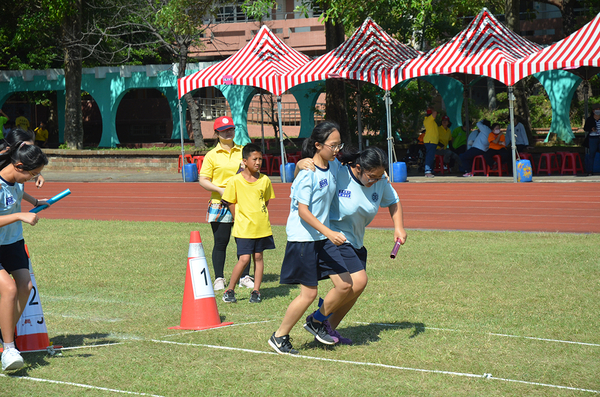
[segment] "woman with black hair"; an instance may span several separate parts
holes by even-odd
[[[336,176],[337,193],[331,204],[330,213],[330,229],[341,233],[346,237],[346,242],[338,247],[352,280],[352,287],[351,291],[342,303],[324,324],[329,334],[341,344],[353,344],[350,339],[342,337],[336,330],[341,321],[354,305],[366,287],[368,279],[366,273],[367,251],[363,244],[365,230],[378,212],[379,207],[388,207],[394,226],[394,240],[404,244],[407,237],[403,222],[402,207],[398,196],[386,176],[385,171],[388,167],[387,157],[383,151],[376,147],[369,147],[360,152],[354,151],[342,152],[339,157],[339,161],[346,166],[339,166]],[[314,169],[311,159],[304,159],[298,162],[297,169]],[[312,313],[307,319],[311,319]]]

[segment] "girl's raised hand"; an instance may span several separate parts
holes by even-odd
[[[35,213],[26,212],[22,212],[19,217],[21,221],[29,224],[33,226],[38,222],[39,218],[37,214]]]

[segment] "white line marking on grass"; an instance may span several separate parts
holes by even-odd
[[[184,332],[171,334],[163,336],[163,338],[175,336],[179,336],[188,334],[193,333],[202,332],[221,329],[224,328],[240,326],[257,324],[266,323],[274,321],[275,320],[263,320],[265,321],[261,321],[242,323],[236,323],[229,325],[220,327],[204,329],[202,330],[191,330]]]
[[[70,350],[88,348],[104,347],[108,346],[119,345],[123,344],[125,342],[118,342],[116,343],[110,343],[94,345],[86,345],[70,347],[63,347],[58,349],[56,349],[60,351],[65,350]]]
[[[92,321],[97,322],[106,322],[113,323],[117,322],[124,321],[123,319],[119,318],[104,318],[94,317],[80,316],[74,315],[60,314],[56,313],[49,311],[51,312],[46,312],[43,314],[73,319],[80,320]]]
[[[566,386],[518,380],[503,378],[496,378],[488,373],[484,373],[483,375],[450,371],[423,369],[398,366],[376,363],[351,361],[301,355],[290,355],[290,357],[305,359],[354,365],[368,366],[417,372],[457,376],[473,378],[479,378],[532,385],[576,391],[595,393],[600,394],[600,390],[585,389]],[[186,343],[151,339],[152,342],[178,345],[183,346],[204,347],[223,350],[236,351],[258,354],[264,354],[277,355],[277,353],[224,346],[201,344]]]
[[[600,344],[582,342],[561,340],[544,338],[504,334],[488,332],[489,333],[482,333],[486,335],[514,338],[518,338],[550,342],[581,345],[587,346],[600,347]],[[385,326],[392,327],[405,327],[407,326],[399,324],[381,323],[355,322],[356,324],[371,325]],[[468,332],[475,333],[476,331],[461,330],[440,328],[432,327],[423,327],[423,329],[452,332]]]
[[[123,390],[115,389],[83,384],[78,383],[68,382],[53,380],[23,376],[11,376],[3,374],[0,374],[3,377],[14,378],[39,382],[43,382],[50,383],[80,387],[82,388],[99,390],[125,394],[145,396],[160,397],[165,397],[158,395],[150,394],[139,392],[135,392]]]

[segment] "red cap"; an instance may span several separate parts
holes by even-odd
[[[442,117],[442,121],[448,121],[450,120],[449,116],[446,115]]]
[[[432,113],[432,109],[427,109],[426,111],[427,115],[431,115]]]
[[[214,123],[214,128],[212,128],[216,131],[221,131],[232,128],[235,128],[233,121],[230,117],[226,116],[224,116],[216,119]]]

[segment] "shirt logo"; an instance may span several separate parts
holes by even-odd
[[[372,195],[372,200],[373,202],[377,202],[378,198],[378,195],[375,191]]]
[[[339,197],[350,198],[351,196],[351,192],[350,190],[346,190],[342,189],[343,190],[339,190],[338,195]]]
[[[329,185],[327,179],[323,179],[319,181],[319,188],[323,188]]]
[[[13,206],[11,205],[15,204],[15,200],[13,196],[9,195],[6,198],[6,206]]]

